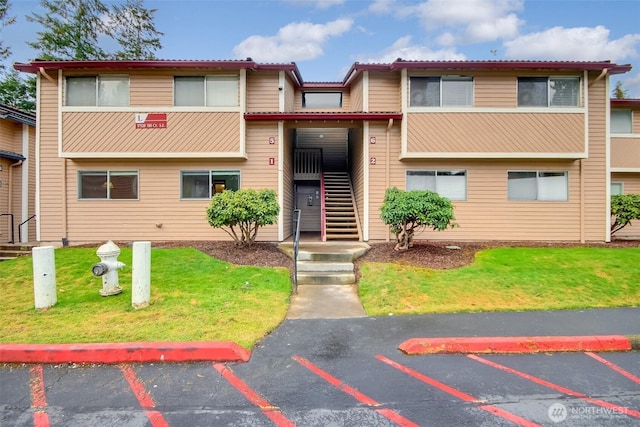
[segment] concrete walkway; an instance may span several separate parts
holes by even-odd
[[[365,317],[366,313],[359,299],[353,261],[366,252],[370,247],[363,242],[339,242],[335,243],[301,242],[298,255],[298,281],[297,292],[292,296],[287,319],[334,319],[360,317]],[[293,258],[293,245],[289,243],[283,243],[280,248]]]

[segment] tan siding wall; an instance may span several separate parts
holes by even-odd
[[[19,206],[15,206],[16,194],[16,184],[16,175],[20,175],[20,168],[11,168],[10,165],[15,163],[15,161],[3,158],[0,158],[0,166],[2,166],[0,173],[0,210],[0,214],[9,213],[16,215],[15,220],[19,219],[18,215],[20,211]],[[16,153],[21,154],[22,150],[18,145],[18,138],[21,125],[12,121],[0,119],[0,150],[4,150]],[[12,240],[11,233],[11,216],[0,216],[0,243],[5,243]],[[9,186],[9,178],[10,172],[12,175],[12,182]],[[20,221],[14,221],[14,225],[16,228]],[[10,199],[12,206],[9,212]],[[15,237],[17,240],[17,230]]]
[[[281,208],[283,211],[284,222],[283,227],[283,235],[285,239],[292,235],[293,231],[292,219],[292,215],[295,205],[293,162],[293,144],[294,138],[292,129],[284,129],[284,144],[283,189],[283,204]]]
[[[611,168],[635,168],[640,169],[640,138],[621,138],[611,137]]]
[[[40,240],[44,242],[51,242],[59,244],[65,235],[65,228],[63,207],[65,195],[63,191],[64,187],[63,175],[65,160],[58,157],[58,127],[57,123],[58,115],[58,86],[44,78],[39,78],[41,87],[40,94],[40,107],[38,121],[40,144],[40,180],[39,184],[40,190],[40,207],[39,222],[41,229]]]
[[[453,153],[458,152],[481,153],[574,153],[584,151],[584,124],[585,116],[581,114],[568,114],[480,113],[416,113],[408,115],[408,152],[442,152]]]
[[[247,112],[253,112],[278,111],[279,107],[279,73],[276,71],[265,72],[263,71],[259,73],[247,73]]]
[[[517,106],[517,78],[514,76],[507,76],[479,75],[474,78],[474,107],[503,107],[512,108]]]
[[[130,76],[130,106],[169,107],[173,106],[174,99],[173,88],[173,75],[147,75],[134,74]]]
[[[351,101],[351,107],[352,111],[364,111],[363,96],[364,98],[363,87],[363,79],[361,74],[351,85],[350,89]]]
[[[640,133],[640,108],[636,110],[632,111],[632,133]]]
[[[285,111],[290,112],[295,110],[296,92],[294,85],[294,83],[291,79],[287,77],[285,87]]]
[[[607,204],[606,196],[607,192],[607,159],[606,155],[607,115],[607,105],[610,101],[606,88],[606,79],[595,81],[599,74],[593,73],[590,77],[588,115],[589,113],[589,158],[584,160],[585,206],[585,240],[590,241],[602,241],[606,239],[609,221],[606,208]]]
[[[362,130],[358,128],[354,128],[350,130],[349,138],[350,150],[349,154],[351,161],[351,178],[356,206],[358,213],[358,218],[362,227],[364,227],[364,200],[365,196],[364,181],[366,178],[364,174],[364,161],[365,163],[363,145],[364,143]]]
[[[451,240],[562,240],[576,241],[580,239],[578,216],[579,212],[579,179],[577,162],[569,161],[552,162],[524,161],[461,161],[443,160],[442,161],[392,162],[390,187],[396,186],[400,189],[406,189],[406,170],[437,169],[444,170],[463,169],[467,170],[467,200],[454,202],[454,211],[459,228],[441,232],[425,231],[417,235],[416,239]],[[508,170],[545,170],[569,172],[569,200],[565,202],[542,202],[508,201],[507,196],[507,174]],[[379,207],[384,196],[383,173],[372,172],[372,209],[371,213],[372,229],[372,240],[384,240],[387,235],[385,226],[379,218]],[[381,149],[378,158],[382,157]]]
[[[640,173],[613,173],[611,178],[612,182],[623,182],[624,194],[640,194]],[[614,234],[612,238],[636,239],[640,239],[640,221],[632,221],[631,223],[621,230]]]
[[[134,113],[118,112],[111,113],[107,112],[93,113],[65,112],[63,116],[63,151],[67,153],[86,153],[97,152],[120,153],[137,153],[142,152],[165,153],[180,152],[187,153],[226,152],[240,152],[240,118],[238,113],[173,112],[167,114],[167,129],[136,129]]]
[[[28,217],[23,219],[23,222],[36,213],[36,205],[35,201],[36,189],[36,162],[35,139],[36,132],[34,127],[29,127],[29,152],[26,156],[28,160],[29,176],[28,199]],[[29,242],[36,242],[36,230],[39,219],[36,217],[30,221],[26,227],[28,239]]]
[[[401,111],[400,86],[400,75],[394,74],[375,72],[369,72],[369,111],[373,112],[378,111]]]

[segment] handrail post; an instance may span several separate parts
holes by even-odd
[[[297,295],[297,288],[298,284],[297,277],[297,263],[299,250],[300,230],[300,223],[301,209],[294,209],[293,214],[293,227],[294,231],[293,244],[294,248],[293,267],[294,271],[293,274],[293,278],[294,286],[293,293]]]
[[[22,232],[21,234],[22,227],[23,225],[32,219],[36,217],[35,213],[34,215],[31,216],[26,220],[19,224],[18,229],[19,238],[19,242],[22,243]]]

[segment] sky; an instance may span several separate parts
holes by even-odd
[[[155,27],[164,34],[161,39],[163,48],[155,54],[160,59],[219,60],[252,58],[256,62],[277,63],[296,63],[305,82],[342,81],[352,63],[389,63],[398,58],[409,60],[560,60],[596,61],[610,60],[618,64],[632,64],[632,72],[612,78],[612,88],[619,79],[630,98],[640,98],[640,0],[274,0],[145,0],[144,7],[155,10]],[[0,38],[13,52],[4,65],[35,59],[38,52],[25,43],[36,41],[39,24],[27,22],[25,15],[44,12],[37,0],[10,0],[9,16],[16,16],[16,23],[0,29]],[[115,1],[102,0],[109,7]]]

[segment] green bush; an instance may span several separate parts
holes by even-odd
[[[631,223],[632,220],[640,220],[640,194],[629,194],[625,195],[615,195],[611,197],[611,215],[615,218],[611,226],[611,234],[615,233]]]
[[[255,240],[259,227],[276,223],[280,208],[276,199],[276,193],[272,190],[265,189],[257,191],[252,189],[241,189],[236,191],[227,190],[212,197],[210,205],[207,209],[207,218],[210,225],[215,228],[220,228],[232,237],[238,246],[250,246]]]
[[[394,187],[386,190],[384,201],[381,207],[381,218],[385,224],[390,225],[397,238],[396,250],[408,250],[413,244],[414,233],[416,229],[429,228],[440,231],[457,226],[454,215],[453,206],[450,200],[431,191],[424,190],[403,191]]]

